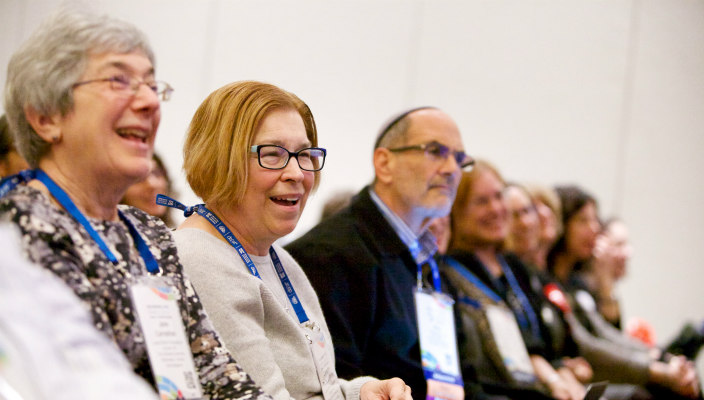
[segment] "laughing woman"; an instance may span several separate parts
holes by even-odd
[[[143,34],[132,25],[114,19],[77,12],[62,12],[47,20],[11,58],[8,68],[5,102],[10,127],[15,132],[19,150],[34,170],[4,181],[0,190],[0,217],[15,224],[20,229],[25,254],[33,261],[61,278],[83,302],[92,315],[95,327],[111,339],[127,358],[135,372],[166,394],[179,390],[188,398],[235,399],[267,397],[240,368],[221,344],[190,283],[184,276],[170,232],[160,221],[132,207],[117,205],[127,188],[149,175],[155,135],[160,121],[160,102],[168,99],[172,90],[168,84],[156,80],[153,53]]]
[[[184,169],[191,188],[206,203],[186,209],[187,218],[175,233],[176,242],[187,272],[202,295],[203,303],[228,347],[243,366],[264,389],[276,399],[336,399],[357,400],[410,399],[410,389],[398,378],[382,381],[367,377],[346,381],[337,378],[332,342],[317,296],[301,268],[285,250],[273,242],[294,230],[309,196],[318,183],[327,151],[317,147],[318,138],[314,119],[307,105],[295,95],[265,83],[243,81],[227,85],[210,94],[195,113],[188,131],[184,149]]]

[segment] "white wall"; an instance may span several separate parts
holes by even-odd
[[[468,153],[494,161],[508,179],[549,184],[578,182],[598,197],[603,215],[621,214],[631,227],[635,251],[630,275],[622,287],[625,317],[640,316],[652,322],[661,342],[671,337],[685,320],[702,320],[704,305],[699,286],[704,275],[696,249],[704,244],[704,189],[700,175],[704,170],[704,2],[693,0],[466,0],[272,1],[180,0],[91,1],[92,7],[135,23],[148,34],[157,53],[158,75],[177,89],[171,102],[165,104],[156,148],[166,159],[184,203],[197,202],[180,174],[183,134],[194,110],[208,93],[227,82],[245,79],[264,80],[296,93],[310,105],[318,122],[322,145],[330,150],[322,183],[292,237],[300,234],[316,223],[322,202],[336,189],[360,188],[372,178],[371,149],[377,129],[391,114],[410,106],[432,104],[447,110],[458,121]],[[60,2],[56,0],[0,0],[0,63],[5,66],[13,50]],[[0,80],[4,86],[4,68]]]

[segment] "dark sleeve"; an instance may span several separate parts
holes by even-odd
[[[316,292],[322,307],[327,324],[332,336],[335,350],[337,375],[345,379],[351,379],[366,373],[364,366],[372,322],[374,318],[376,301],[376,276],[373,268],[362,268],[365,263],[359,252],[356,257],[341,248],[306,238],[301,241],[294,242],[285,248],[302,267]]]

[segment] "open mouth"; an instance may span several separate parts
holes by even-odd
[[[139,141],[146,144],[147,138],[146,133],[142,131],[134,129],[117,129],[117,134],[121,137],[130,140],[134,140]]]
[[[271,200],[275,203],[279,205],[288,206],[292,206],[296,205],[299,201],[299,199],[297,198],[292,198],[274,197],[270,197]]]

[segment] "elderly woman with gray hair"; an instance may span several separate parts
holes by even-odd
[[[24,251],[30,260],[51,271],[65,282],[90,310],[95,327],[109,337],[122,351],[136,372],[157,388],[162,398],[193,398],[230,399],[268,398],[240,367],[221,343],[188,279],[184,275],[170,232],[161,221],[134,208],[117,204],[130,185],[143,179],[150,172],[155,135],[160,121],[160,102],[168,99],[172,91],[169,85],[156,79],[153,52],[143,34],[132,25],[107,17],[78,12],[63,11],[48,19],[15,53],[9,62],[5,98],[5,105],[10,127],[16,133],[18,149],[33,169],[3,180],[0,190],[0,217],[15,224],[21,233]]]

